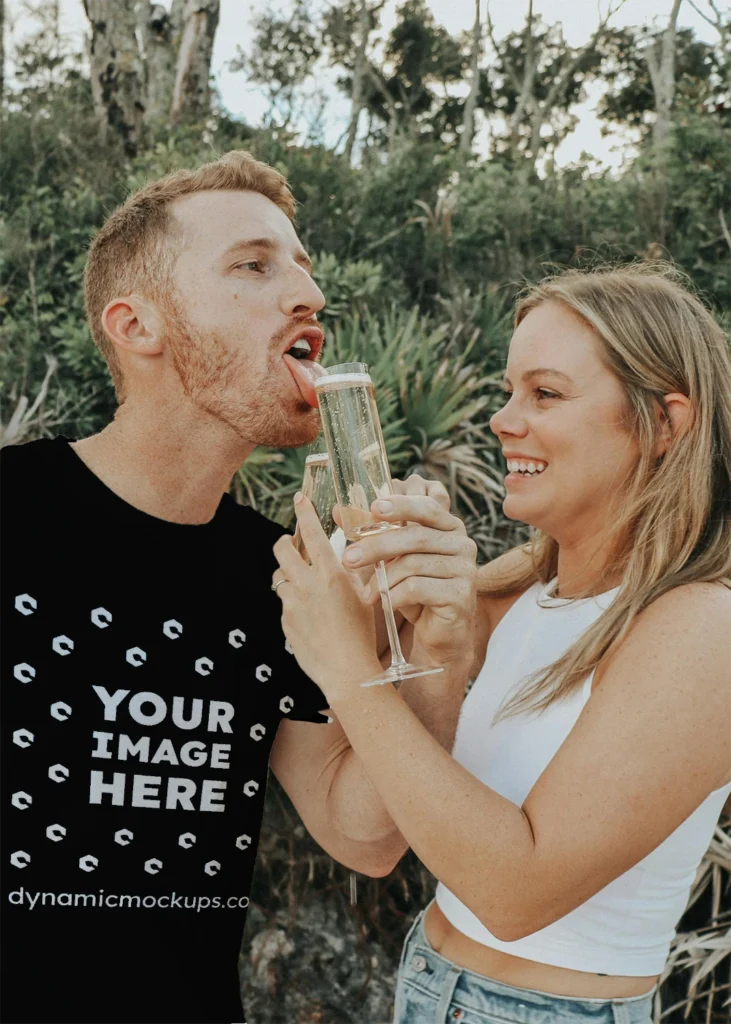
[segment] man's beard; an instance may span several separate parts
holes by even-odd
[[[194,327],[180,311],[168,308],[166,312],[167,338],[175,368],[185,393],[197,407],[227,425],[245,442],[277,448],[299,447],[315,440],[321,429],[320,416],[300,397],[289,411],[283,406],[282,383],[276,379],[282,371],[277,362],[282,358],[278,347],[273,346],[268,354],[266,371],[257,377],[253,376],[246,357],[227,348],[220,335],[214,331],[203,332]]]

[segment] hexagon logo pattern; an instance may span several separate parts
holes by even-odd
[[[99,863],[98,858],[93,855],[88,854],[83,856],[79,860],[79,868],[86,872],[90,872],[96,869]]]
[[[241,629],[234,629],[229,632],[228,639],[229,644],[235,648],[241,648],[246,641],[246,635]]]
[[[101,629],[107,628],[112,621],[112,614],[106,609],[102,607],[99,607],[92,610],[91,615],[91,620],[94,625]]]
[[[255,671],[256,679],[261,682],[267,681],[271,678],[272,670],[268,665],[262,664],[257,667]]]
[[[17,868],[25,868],[31,861],[31,857],[27,852],[20,850],[11,854],[10,861],[13,866]]]
[[[67,831],[65,827],[59,824],[48,826],[46,830],[46,835],[48,839],[55,842],[59,842],[65,838]]]
[[[181,623],[174,619],[169,619],[163,625],[163,632],[165,636],[171,639],[177,639],[182,635],[183,627]]]
[[[72,715],[72,708],[64,702],[56,702],[50,706],[50,712],[53,717],[59,721],[66,721]]]
[[[23,683],[28,683],[35,677],[36,671],[34,667],[26,663],[21,663],[14,666],[14,677],[19,681]]]
[[[26,593],[16,596],[15,601],[15,608],[22,614],[26,616],[31,615],[37,608],[37,601],[29,594]]]
[[[239,835],[236,840],[236,847],[240,850],[244,850],[250,847],[252,842],[251,837],[245,834]]]
[[[178,842],[181,847],[185,849],[189,849],[195,844],[196,840],[196,836],[190,832],[186,832],[179,836]]]
[[[250,736],[253,740],[258,741],[262,739],[266,732],[265,726],[260,723],[257,723],[251,727],[250,732]]]
[[[51,780],[60,783],[67,780],[70,774],[69,769],[60,764],[55,764],[48,769],[48,775]]]
[[[280,700],[279,705],[280,711],[285,714],[288,714],[292,709],[294,705],[293,699],[289,696],[285,696]]]
[[[13,742],[17,745],[23,748],[29,747],[34,741],[34,734],[27,729],[21,728],[13,732]]]
[[[217,861],[213,860],[206,863],[204,869],[205,873],[211,876],[218,874],[221,869],[221,864]]]
[[[154,874],[159,873],[163,866],[162,862],[156,858],[151,858],[145,862],[144,869],[147,873]]]
[[[248,797],[252,797],[258,791],[259,787],[259,783],[254,780],[250,780],[244,785],[243,790],[244,794]]]
[[[125,656],[128,663],[134,667],[138,667],[144,663],[147,659],[147,655],[146,652],[138,647],[134,647],[127,650]]]
[[[27,809],[32,803],[32,796],[24,791],[18,791],[12,794],[11,801],[12,804],[16,809],[23,810]]]
[[[134,837],[133,832],[127,829],[120,829],[115,832],[114,837],[114,841],[121,846],[129,845],[132,841]]]
[[[206,657],[203,657],[196,660],[195,667],[196,672],[202,675],[206,676],[210,674],[214,666],[213,661]]]
[[[290,642],[289,639],[286,639],[285,644],[285,649],[290,655],[294,655],[294,652]]]
[[[68,637],[64,635],[59,635],[53,639],[52,644],[53,651],[60,655],[65,656],[71,653],[74,648],[74,642]]]

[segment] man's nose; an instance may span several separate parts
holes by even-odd
[[[283,297],[282,311],[288,316],[296,316],[300,317],[313,316],[325,306],[325,298],[323,293],[310,275],[303,268],[298,266],[293,272],[288,289]]]

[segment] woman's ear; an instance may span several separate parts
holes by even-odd
[[[668,449],[673,438],[681,436],[689,429],[693,421],[693,409],[689,398],[681,393],[668,393],[662,397],[666,408],[658,407],[658,411],[660,423],[660,431],[655,450],[656,458],[664,455]]]

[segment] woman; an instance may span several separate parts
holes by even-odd
[[[455,551],[464,564],[464,540],[454,517],[427,496],[396,495],[384,519],[411,521],[406,528],[359,541],[359,567],[386,557],[394,603],[408,613],[411,656],[441,659],[450,678],[475,680],[462,708],[452,757],[426,732],[401,695],[391,687],[360,688],[356,684],[375,674],[371,623],[306,503],[298,502],[298,519],[314,564],[306,567],[285,538],[277,547],[284,627],[300,664],[318,682],[401,834],[439,881],[435,900],[416,918],[403,949],[396,993],[396,1024],[582,1021],[644,1024],[651,1019],[652,996],[695,873],[731,788],[731,711],[728,644],[731,611],[731,369],[726,340],[708,311],[667,273],[633,269],[559,275],[534,288],[518,306],[505,376],[506,404],[490,420],[507,462],[505,515],[534,526],[533,540],[480,570],[476,614],[472,618],[468,569],[454,570]],[[474,653],[473,671],[464,671],[468,630]]]

